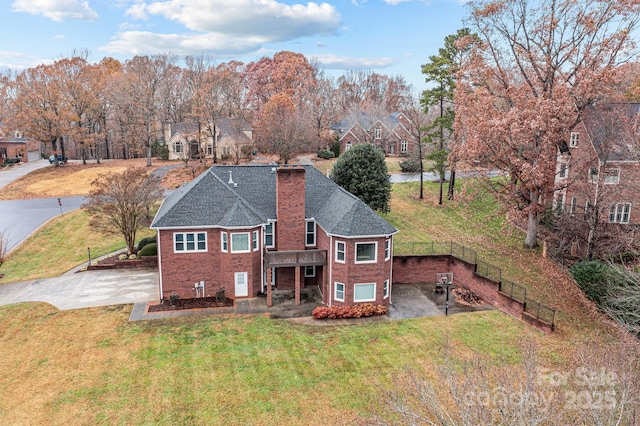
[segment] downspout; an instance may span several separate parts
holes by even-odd
[[[332,277],[333,269],[333,259],[334,261],[333,252],[333,237],[334,236],[330,235],[330,244],[328,264],[329,264],[329,274],[328,297],[328,306],[331,307],[332,305],[332,297],[333,281]]]
[[[264,226],[260,226],[262,231],[261,234],[260,232],[261,238],[259,242],[259,246],[261,262],[261,284],[262,282],[261,288],[261,292],[265,294],[266,282],[266,266],[264,262],[264,235],[265,229],[264,231]]]
[[[391,300],[393,281],[393,257],[394,259],[393,249],[394,245],[393,244],[393,235],[391,235],[390,238],[390,263],[389,284],[389,289],[388,287],[389,295],[389,304],[392,304],[392,298]]]
[[[161,262],[162,264],[161,247],[161,241],[160,230],[158,229],[155,231],[157,232],[156,237],[157,242],[158,262],[159,284],[159,290],[160,300],[163,300],[163,290],[162,279],[163,281],[162,267]]]

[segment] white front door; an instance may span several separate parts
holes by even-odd
[[[244,297],[248,296],[248,285],[247,272],[235,272],[235,297]]]

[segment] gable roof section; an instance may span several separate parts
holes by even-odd
[[[161,229],[199,227],[248,228],[266,224],[269,219],[276,219],[276,165],[256,165],[254,166],[214,166],[190,183],[172,193],[164,202],[153,221],[151,227]],[[305,170],[305,216],[314,220],[326,233],[347,237],[390,235],[398,231],[363,202],[336,184],[312,166],[303,166]]]

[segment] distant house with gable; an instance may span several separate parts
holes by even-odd
[[[177,190],[164,201],[150,226],[157,230],[161,298],[180,297],[213,296],[221,287],[231,299],[253,297],[264,292],[270,305],[272,288],[294,290],[298,299],[303,287],[316,286],[321,290],[324,303],[330,305],[369,303],[389,305],[391,290],[393,236],[397,230],[359,199],[343,189],[312,166],[255,165],[251,166],[214,166],[184,187]]]
[[[203,155],[207,158],[212,158],[215,147],[218,158],[226,161],[248,156],[253,149],[253,130],[245,120],[241,119],[222,118],[215,121],[213,137],[208,126],[203,124],[199,132],[197,124],[192,122],[181,122],[165,127],[165,139],[169,152],[169,159],[174,160],[178,159],[182,160],[186,158],[192,159],[199,158]]]
[[[340,145],[340,153],[344,152],[348,150],[353,146],[360,143],[370,143],[381,148],[386,155],[401,155],[410,153],[415,147],[415,143],[412,139],[410,129],[412,125],[411,121],[403,113],[397,112],[380,118],[364,113],[358,114],[351,114],[342,121],[331,126],[331,131],[337,135]]]

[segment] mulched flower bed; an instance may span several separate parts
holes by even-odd
[[[219,308],[222,307],[234,307],[234,300],[226,298],[222,301],[215,297],[203,297],[205,298],[179,299],[172,302],[165,300],[159,304],[155,305],[148,305],[148,312],[157,312],[172,311],[190,309]]]

